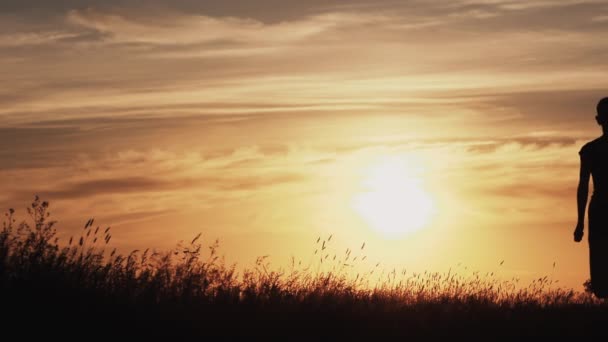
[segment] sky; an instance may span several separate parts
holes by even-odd
[[[506,277],[532,278],[548,275],[565,285],[580,288],[588,277],[587,244],[571,242],[576,218],[576,191],[580,146],[601,133],[594,121],[595,105],[607,93],[608,21],[608,2],[591,0],[311,1],[280,0],[238,1],[30,0],[0,2],[0,125],[0,176],[3,180],[0,205],[3,211],[14,206],[20,214],[36,194],[49,201],[63,237],[76,234],[90,217],[113,228],[113,244],[124,250],[149,247],[163,249],[201,233],[206,242],[218,238],[228,261],[246,265],[265,254],[278,266],[293,257],[310,260],[318,237],[333,237],[331,246],[338,252],[365,244],[369,263],[413,269],[442,270],[457,265],[497,272]],[[397,237],[384,235],[364,213],[398,211],[396,221],[418,222],[420,210],[407,210],[428,202],[425,222]],[[390,196],[402,189],[417,190]]]

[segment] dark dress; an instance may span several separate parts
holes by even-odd
[[[593,181],[593,193],[588,211],[589,221],[588,237],[589,245],[590,269],[591,286],[594,293],[597,297],[604,298],[608,297],[608,137],[601,137],[585,145],[580,152],[581,158],[581,162],[590,170]]]

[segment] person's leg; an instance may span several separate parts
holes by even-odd
[[[588,231],[589,253],[589,258],[591,285],[594,294],[600,298],[608,298],[608,213],[604,210],[608,203],[605,201],[601,201],[594,197],[589,206],[589,227]]]
[[[590,276],[591,278],[591,287],[595,295],[599,298],[608,298],[608,239],[593,239],[589,241]]]

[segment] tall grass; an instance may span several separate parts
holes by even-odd
[[[36,198],[27,209],[29,220],[17,221],[13,208],[6,213],[0,237],[0,282],[4,307],[15,316],[36,313],[72,320],[91,316],[114,321],[137,320],[144,322],[157,319],[187,321],[197,328],[182,330],[194,335],[274,334],[283,333],[292,336],[320,331],[357,336],[375,335],[380,333],[405,336],[487,332],[499,329],[504,334],[540,332],[578,333],[572,322],[590,331],[589,322],[606,317],[605,306],[589,294],[554,287],[551,280],[545,277],[536,280],[526,287],[516,286],[516,280],[503,280],[475,273],[467,277],[456,273],[411,273],[394,270],[382,273],[374,268],[366,273],[353,274],[350,265],[365,257],[348,250],[341,256],[331,254],[326,250],[331,238],[317,240],[316,260],[325,267],[316,268],[293,261],[286,269],[273,269],[266,257],[259,257],[253,266],[238,272],[219,255],[217,240],[205,246],[200,235],[167,251],[136,250],[124,255],[111,248],[112,230],[89,219],[79,234],[62,243],[57,236],[57,223],[50,218],[48,203]],[[146,331],[152,331],[155,326],[148,326]],[[203,334],[200,326],[207,327]]]

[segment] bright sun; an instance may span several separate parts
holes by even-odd
[[[434,208],[433,201],[430,195],[423,189],[420,178],[416,177],[411,164],[401,158],[390,158],[382,161],[371,168],[363,183],[366,191],[358,194],[354,199],[354,207],[357,212],[373,229],[389,238],[398,238],[421,229],[428,223]]]

